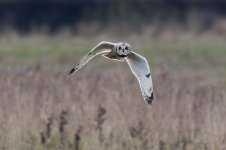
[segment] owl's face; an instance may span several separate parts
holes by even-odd
[[[115,51],[118,56],[122,57],[126,57],[131,51],[131,46],[127,43],[122,42],[115,45]]]

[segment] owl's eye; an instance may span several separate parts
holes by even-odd
[[[121,50],[122,49],[120,45],[119,50]]]
[[[125,50],[128,50],[128,47],[125,47]]]

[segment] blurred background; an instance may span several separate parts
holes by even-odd
[[[102,149],[117,150],[121,149],[148,150],[226,150],[226,143],[226,61],[226,3],[222,1],[211,0],[207,1],[185,0],[160,1],[152,0],[113,1],[89,0],[80,1],[66,0],[50,0],[42,1],[32,0],[28,1],[14,0],[10,1],[0,1],[0,149],[20,150],[49,150],[53,149],[78,150]],[[118,42],[122,41],[130,43],[134,51],[146,57],[151,67],[155,96],[156,101],[149,108],[145,103],[141,94],[138,82],[129,69],[127,63],[115,62],[99,57],[93,59],[87,65],[74,75],[68,76],[69,70],[87,53],[101,41]]]

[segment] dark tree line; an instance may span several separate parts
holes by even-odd
[[[141,1],[137,0],[128,2],[126,1],[90,1],[87,0],[74,2],[71,0],[64,1],[60,0],[39,1],[35,0],[25,1],[20,1],[19,0],[12,2],[0,2],[0,32],[8,28],[12,28],[16,29],[21,32],[27,32],[31,31],[34,27],[37,28],[44,26],[48,26],[51,32],[57,31],[63,27],[73,27],[76,31],[76,25],[82,22],[84,23],[97,22],[106,28],[110,24],[115,24],[115,25],[123,23],[135,26],[139,26],[146,23],[151,23],[157,20],[161,22],[161,20],[165,21],[170,20],[174,20],[177,22],[182,24],[186,22],[186,17],[189,12],[193,11],[197,13],[197,14],[202,13],[209,17],[203,20],[211,24],[211,17],[220,16],[226,16],[226,3],[214,1],[209,1],[205,2],[199,1],[170,1],[166,2],[162,1],[158,2],[154,0],[150,1]]]

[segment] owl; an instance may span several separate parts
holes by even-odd
[[[129,44],[124,42],[114,43],[104,41],[100,43],[95,47],[87,54],[83,57],[75,67],[71,69],[69,73],[70,75],[77,71],[81,68],[90,60],[94,57],[100,54],[106,58],[113,60],[119,61],[123,62],[125,60],[128,64],[132,72],[137,79],[139,83],[141,91],[145,101],[148,105],[152,105],[151,104],[154,99],[153,90],[153,85],[152,80],[151,73],[147,59],[140,55],[134,52]]]

